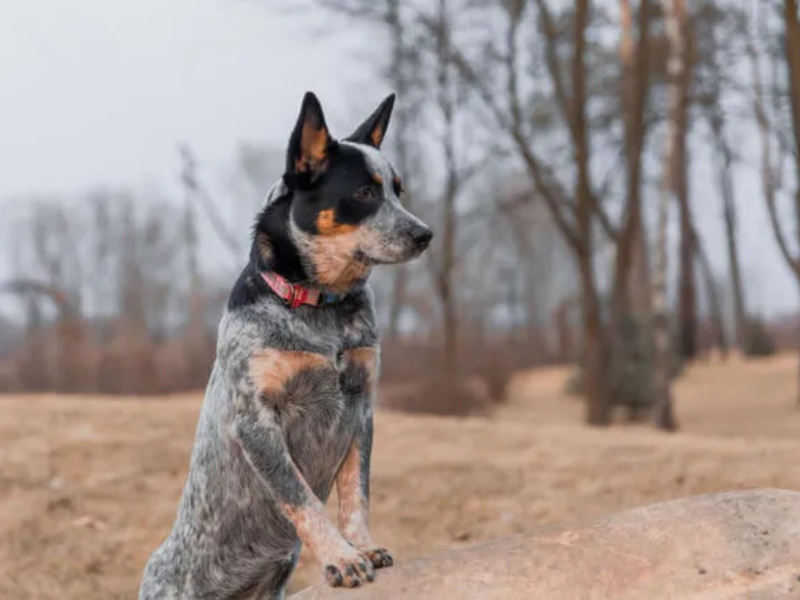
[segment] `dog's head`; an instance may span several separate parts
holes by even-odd
[[[283,211],[275,211],[271,219],[286,219],[286,236],[297,251],[299,262],[309,280],[323,288],[340,291],[365,278],[373,265],[405,262],[421,254],[427,247],[432,237],[430,229],[401,205],[400,199],[403,189],[401,178],[380,150],[394,104],[394,94],[386,98],[372,115],[351,135],[341,141],[334,140],[327,127],[322,109],[315,95],[309,92],[304,97],[300,113],[289,143],[283,181],[289,193],[282,199]],[[268,254],[274,252],[268,235],[260,242]],[[258,243],[260,225],[257,225],[256,236]]]

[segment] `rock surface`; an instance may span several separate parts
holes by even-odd
[[[376,582],[357,589],[309,588],[291,596],[295,600],[318,600],[335,598],[372,599],[439,599],[478,600],[543,598],[608,599],[676,598],[698,600],[800,598],[800,493],[783,490],[767,489],[696,496],[634,509],[582,524],[572,524],[553,527],[399,565],[379,572]]]

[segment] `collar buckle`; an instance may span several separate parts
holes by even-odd
[[[315,289],[311,289],[291,282],[273,272],[265,271],[261,271],[261,277],[273,291],[280,298],[292,309],[296,309],[303,303],[313,306],[321,306],[326,304],[330,304],[338,300],[338,296],[327,294]]]
[[[291,283],[292,282],[287,282],[288,284],[289,290],[287,298],[290,308],[296,309],[302,304],[305,299],[305,290],[302,288]]]

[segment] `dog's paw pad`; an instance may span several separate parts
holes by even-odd
[[[361,581],[357,575],[355,570],[352,565],[346,565],[343,570],[343,585],[346,587],[357,587],[361,585]]]
[[[329,585],[333,587],[359,587],[365,582],[370,582],[374,580],[374,571],[371,564],[365,561],[352,564],[343,564],[339,566],[330,564],[326,566],[325,571],[326,580]]]
[[[327,565],[325,569],[325,575],[327,583],[333,587],[338,587],[343,585],[343,578],[341,573],[337,567],[333,565]]]
[[[379,568],[391,567],[393,564],[393,559],[386,548],[380,548],[378,549],[371,550],[366,553],[374,567]]]
[[[373,568],[373,565],[361,562],[356,565],[359,575],[362,579],[366,579],[368,582],[372,582],[375,576]]]

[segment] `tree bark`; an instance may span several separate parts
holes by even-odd
[[[735,200],[731,169],[732,159],[732,154],[727,142],[722,141],[723,145],[720,149],[720,163],[718,176],[723,197],[723,216],[725,225],[727,249],[732,292],[734,303],[735,327],[735,342],[740,351],[747,352],[749,347],[747,314],[738,248],[737,224]]]
[[[648,128],[645,122],[645,111],[649,89],[649,0],[642,0],[638,15],[638,46],[634,47],[632,31],[632,18],[629,0],[621,0],[621,24],[620,55],[623,71],[620,100],[623,111],[627,176],[627,196],[622,225],[618,237],[610,310],[609,341],[609,387],[612,394],[623,385],[632,344],[650,344],[652,334],[649,321],[650,287],[649,269],[646,253],[646,243],[641,211],[641,189],[642,155]],[[635,340],[625,339],[625,320],[632,317],[636,320]],[[651,395],[648,389],[644,394]]]
[[[586,120],[585,57],[586,34],[589,12],[589,0],[577,0],[575,12],[575,37],[572,67],[573,92],[572,105],[572,124],[577,171],[576,192],[578,207],[577,220],[578,234],[584,245],[585,251],[580,254],[579,258],[582,287],[583,322],[585,334],[586,370],[587,422],[591,425],[607,425],[610,419],[605,370],[606,356],[600,302],[594,277],[593,256],[589,250],[592,246],[594,212],[590,178],[590,150]]]
[[[386,0],[386,14],[385,21],[390,31],[391,43],[391,56],[390,79],[399,97],[404,98],[409,88],[405,55],[406,49],[404,26],[400,13],[400,0]],[[406,301],[408,278],[408,267],[404,265],[397,265],[394,271],[391,302],[386,336],[390,339],[395,339],[399,336],[400,320]],[[397,166],[401,174],[409,173],[408,144],[407,138],[409,126],[408,112],[402,102],[394,110],[394,147]],[[411,186],[407,186],[402,202],[407,208],[412,209]]]
[[[568,128],[576,173],[574,189],[570,190],[557,179],[545,160],[538,155],[531,141],[531,134],[527,127],[530,116],[522,107],[521,96],[516,83],[516,55],[514,48],[516,22],[527,6],[523,1],[504,3],[509,19],[509,33],[504,60],[507,96],[498,102],[497,90],[488,84],[486,79],[456,47],[450,46],[450,60],[458,70],[463,82],[471,86],[516,150],[527,171],[538,198],[543,201],[567,247],[576,261],[581,279],[582,299],[582,322],[585,326],[587,373],[586,378],[587,422],[598,425],[608,423],[608,405],[604,382],[605,359],[601,354],[603,346],[603,327],[599,298],[592,265],[593,254],[592,229],[596,218],[600,213],[591,188],[590,151],[585,113],[586,109],[585,70],[584,58],[589,8],[589,0],[578,0],[575,5],[572,63],[572,95],[568,95],[558,51],[558,32],[545,0],[535,0],[546,43],[545,48],[547,68],[557,99],[556,105]],[[434,23],[428,23],[427,28],[435,37],[438,28]]]
[[[680,219],[679,266],[679,339],[681,355],[685,360],[691,360],[696,356],[697,348],[696,334],[697,328],[694,258],[695,253],[689,187],[689,164],[687,138],[689,123],[690,93],[692,79],[690,66],[691,48],[691,33],[685,3],[681,0],[674,4],[675,17],[680,36],[679,47],[681,67],[677,77],[677,102],[675,117],[676,141],[672,163],[673,173],[673,187],[678,199]]]
[[[706,295],[708,299],[709,311],[711,316],[712,342],[720,351],[724,359],[728,357],[728,342],[723,323],[723,314],[722,307],[711,263],[704,249],[696,232],[694,232],[694,245],[696,249],[696,254],[700,267],[702,276],[706,289]]]
[[[669,82],[668,95],[668,129],[665,140],[658,212],[657,261],[654,280],[652,302],[655,352],[654,397],[654,407],[653,416],[656,427],[666,430],[673,430],[677,427],[672,408],[671,390],[669,385],[671,352],[668,311],[666,300],[666,290],[668,266],[667,228],[670,196],[676,192],[675,177],[675,155],[681,142],[681,126],[682,72],[685,67],[685,49],[680,15],[684,8],[682,0],[662,0],[669,44],[667,69]]]
[[[457,365],[457,330],[458,326],[456,301],[453,295],[452,282],[455,262],[456,224],[456,210],[455,203],[459,184],[455,148],[455,110],[452,96],[449,57],[449,30],[447,0],[439,0],[439,35],[437,39],[438,60],[437,85],[437,98],[444,122],[444,129],[442,141],[445,161],[446,177],[443,201],[443,225],[441,255],[441,262],[439,272],[439,290],[443,314],[444,358],[444,368],[446,376],[451,383],[455,381]]]
[[[726,135],[725,118],[721,104],[722,92],[720,78],[711,81],[707,108],[707,118],[716,146],[718,183],[723,202],[723,216],[726,235],[726,246],[728,257],[730,282],[734,305],[734,343],[741,351],[746,352],[749,345],[747,338],[748,330],[746,304],[738,248],[736,205],[732,171],[734,160],[733,151]],[[718,57],[718,40],[715,27],[710,31],[713,38],[713,46],[710,66],[716,71],[720,68]],[[698,246],[698,255],[703,266],[704,253]]]
[[[730,282],[733,299],[734,323],[734,343],[741,351],[746,352],[749,345],[747,338],[748,329],[747,314],[738,245],[736,209],[736,197],[733,184],[733,169],[734,155],[725,130],[725,115],[722,108],[722,75],[709,82],[708,99],[706,103],[706,117],[716,146],[717,162],[717,181],[722,198],[723,216]],[[713,27],[711,31],[712,41],[711,68],[718,72],[720,68],[717,27]],[[702,269],[707,270],[704,264],[705,255],[696,237],[698,255]]]
[[[785,30],[785,50],[788,69],[788,78],[789,96],[791,104],[792,121],[795,144],[795,163],[798,174],[798,179],[800,180],[800,16],[798,16],[798,0],[785,0],[784,6]],[[800,215],[800,182],[799,180],[796,198],[797,208],[797,214]],[[800,230],[797,236],[800,237]]]
[[[761,176],[762,190],[774,236],[781,254],[800,287],[800,257],[794,254],[790,248],[779,217],[776,204],[778,186],[776,172],[773,166],[770,124],[767,106],[765,102],[759,58],[751,32],[747,41],[747,49],[750,60],[754,91],[753,107],[761,139]],[[795,154],[797,175],[800,182],[800,24],[798,20],[798,5],[796,0],[785,0],[784,7],[785,37],[785,48],[792,117],[792,126],[796,149]],[[796,224],[800,222],[800,184],[799,182],[795,200],[795,212]],[[799,362],[797,401],[800,405],[800,364]],[[798,242],[800,242],[800,227],[795,227]]]
[[[800,225],[800,18],[798,14],[798,0],[785,0],[784,6],[785,32],[785,50],[787,63],[789,94],[791,108],[795,150],[794,155],[795,159],[797,188],[795,192],[795,216]],[[795,261],[795,273],[800,285],[800,261]],[[800,363],[798,369],[798,404],[800,404]],[[800,243],[800,227],[796,227],[796,233]]]

